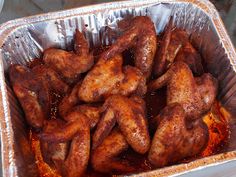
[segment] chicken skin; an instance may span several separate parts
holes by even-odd
[[[180,104],[176,103],[175,104],[171,104],[164,108],[160,114],[156,118],[159,122],[157,129],[153,138],[150,150],[148,156],[149,161],[156,167],[162,167],[171,163],[174,163],[187,157],[193,156],[199,154],[204,148],[208,141],[208,130],[206,126],[201,119],[189,122],[187,118],[184,110]]]
[[[102,54],[103,59],[108,59],[113,57],[118,54],[122,53],[123,51],[127,49],[132,48],[134,52],[135,61],[135,65],[144,75],[147,79],[150,76],[153,63],[154,56],[156,52],[157,44],[157,39],[154,25],[150,18],[145,16],[138,16],[131,19],[126,19],[118,24],[119,28],[124,31],[122,35],[118,38],[114,44],[112,44],[110,48]]]
[[[202,75],[204,71],[203,72],[203,67],[201,63],[201,57],[194,47],[193,47],[189,41],[189,36],[186,31],[179,29],[174,29],[172,26],[172,18],[166,28],[164,35],[162,39],[160,47],[157,52],[157,54],[154,61],[153,73],[157,76],[161,76],[164,72],[166,72],[171,65],[174,61],[182,61],[186,63],[190,68],[195,75]]]
[[[216,79],[210,74],[206,73],[199,77],[194,78],[192,73],[188,66],[183,62],[175,62],[167,72],[163,75],[149,84],[149,90],[152,91],[162,87],[162,86],[167,85],[167,105],[174,103],[180,103],[183,107],[188,117],[192,119],[196,119],[200,117],[210,109],[216,97],[218,87],[218,83]]]
[[[185,31],[178,29],[173,29],[172,22],[172,18],[169,23],[166,27],[161,43],[156,55],[154,65],[153,71],[154,75],[159,76],[163,74],[169,67],[174,61],[175,58],[177,54],[181,48],[188,40],[188,35]]]
[[[87,117],[78,110],[70,112],[67,116],[63,117],[67,122],[60,126],[55,127],[51,129],[44,129],[40,136],[41,140],[44,141],[51,143],[63,143],[68,141],[71,140],[71,142],[69,152],[64,162],[63,167],[63,176],[73,177],[77,177],[82,175],[86,169],[87,167],[88,162],[90,153],[90,128],[89,124],[87,120]]]
[[[40,142],[43,156],[44,161],[52,167],[55,168],[61,175],[64,171],[64,160],[65,160],[68,153],[69,147],[69,142],[58,143],[54,142],[49,142],[41,140]],[[53,119],[45,122],[43,129],[43,130],[47,132],[51,132],[57,128],[58,127],[62,127],[64,123],[65,122],[59,119]]]
[[[78,97],[77,93],[81,86],[81,82],[79,82],[69,91],[71,92],[69,92],[64,96],[59,105],[59,112],[62,117],[66,116],[67,113],[75,106],[80,103],[80,101]]]
[[[62,81],[56,72],[49,67],[42,65],[35,66],[34,68],[30,69],[23,66],[17,65],[12,65],[10,68],[10,77],[14,92],[17,96],[26,115],[27,122],[33,127],[37,128],[41,128],[44,120],[46,120],[49,115],[51,102],[50,91],[54,92],[58,94],[65,94],[69,88],[67,84]]]
[[[27,68],[23,66],[17,65],[12,65],[10,68],[9,74],[13,89],[24,111],[26,120],[27,120],[28,124],[35,128],[41,128],[43,125],[44,120],[46,120],[50,110],[50,102],[49,87],[47,82],[43,79],[41,80],[33,73]]]
[[[83,101],[88,102],[95,102],[100,101],[111,95],[115,94],[119,94],[127,96],[133,93],[136,93],[142,95],[146,93],[146,88],[145,79],[143,75],[139,69],[129,66],[122,67],[123,60],[121,55],[117,55],[107,60],[100,58],[99,60],[90,72],[86,76],[83,81],[81,86],[78,91],[79,98]]]
[[[118,128],[115,128],[104,140],[97,148],[92,151],[91,160],[92,167],[97,171],[101,172],[110,173],[118,172],[121,173],[128,173],[134,171],[135,169],[128,161],[117,157],[121,154],[121,153],[128,149],[128,144],[124,136],[119,130]]]
[[[106,101],[103,106],[104,113],[103,116],[99,122],[93,136],[93,149],[96,149],[103,141],[109,134],[117,122],[120,129],[122,133],[125,137],[129,145],[138,153],[143,154],[147,152],[149,148],[150,144],[150,139],[148,130],[147,121],[145,115],[145,106],[144,102],[140,97],[136,97],[128,98],[124,96],[119,95],[115,95],[109,97]]]
[[[182,61],[186,63],[192,71],[194,75],[199,76],[203,74],[204,72],[203,67],[201,61],[202,60],[200,55],[197,51],[191,44],[190,42],[187,42],[179,51],[174,61]]]
[[[50,48],[44,51],[43,59],[45,63],[46,64],[50,66],[58,73],[63,76],[63,77],[68,83],[72,83],[77,80],[78,76],[82,73],[87,72],[93,65],[94,61],[93,57],[89,52],[89,47],[87,42],[83,35],[80,31],[76,30],[75,39],[75,44],[74,49],[75,47],[75,53],[71,52],[68,52],[60,49]]]
[[[43,80],[47,81],[48,84],[50,89],[51,90],[59,94],[63,95],[68,92],[69,88],[69,86],[64,82],[62,80],[58,74],[51,68],[47,66],[43,65],[39,65],[32,68],[32,72],[37,76],[39,80]]]

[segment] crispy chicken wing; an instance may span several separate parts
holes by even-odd
[[[171,104],[166,107],[156,118],[159,122],[156,132],[152,141],[151,147],[149,152],[148,157],[151,163],[156,167],[162,167],[171,163],[174,163],[187,157],[196,155],[201,152],[205,146],[208,140],[208,131],[206,126],[201,119],[189,122],[186,118],[186,114],[184,110],[180,104],[176,103],[175,104]]]
[[[167,72],[159,78],[151,82],[148,87],[150,91],[158,89],[167,84],[167,105],[174,103],[180,103],[183,107],[188,117],[194,119],[199,118],[203,114],[207,112],[211,107],[216,97],[218,85],[217,81],[211,74],[207,73],[204,74],[200,77],[194,78],[192,73],[188,66],[183,62],[175,62]]]
[[[117,94],[128,95],[135,93],[143,95],[146,91],[146,84],[144,84],[145,80],[143,75],[139,69],[129,66],[122,68],[123,59],[122,59],[121,55],[117,55],[107,60],[100,58],[98,62],[89,73],[88,73],[83,81],[78,94],[80,99],[86,102],[94,102],[99,101],[113,94]]]
[[[87,42],[83,35],[80,31],[76,30],[75,39],[75,53],[72,52],[68,52],[60,49],[50,48],[44,51],[43,59],[45,63],[53,68],[57,73],[61,74],[68,83],[72,83],[73,82],[78,78],[79,74],[83,73],[89,70],[92,66],[94,62],[93,56],[89,53],[89,47]]]
[[[92,151],[91,160],[92,167],[97,171],[101,172],[112,173],[116,172],[123,173],[128,173],[134,171],[135,169],[128,161],[117,157],[121,154],[121,153],[128,149],[128,144],[124,136],[119,130],[120,129],[114,129],[104,140],[101,145],[100,145],[95,149]]]
[[[127,22],[126,18],[119,27],[124,31],[123,33],[109,49],[102,54],[103,58],[108,59],[120,53],[129,48],[133,48],[134,50],[135,62],[135,66],[141,70],[145,77],[149,77],[150,76],[153,63],[154,56],[156,52],[157,40],[155,29],[155,27],[153,23],[149,17],[143,16],[138,16],[128,20]]]
[[[43,125],[43,121],[46,120],[49,113],[50,107],[50,101],[49,88],[48,83],[44,80],[39,79],[38,77],[27,68],[23,66],[17,65],[11,65],[9,73],[11,82],[15,93],[24,111],[26,119],[29,124],[30,125],[35,128],[41,128]]]
[[[147,152],[149,148],[150,144],[150,139],[147,125],[147,121],[145,115],[145,106],[144,102],[140,97],[128,98],[124,96],[119,95],[115,95],[109,97],[106,101],[103,107],[104,111],[105,111],[103,116],[98,124],[97,128],[93,136],[93,149],[96,149],[103,141],[107,137],[114,126],[116,122],[117,122],[121,131],[124,135],[129,145],[137,152],[143,154]]]

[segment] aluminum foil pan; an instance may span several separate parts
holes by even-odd
[[[33,156],[30,151],[27,128],[23,118],[23,114],[15,97],[9,86],[7,73],[9,65],[13,63],[25,64],[30,61],[41,56],[42,51],[49,47],[57,47],[65,49],[72,49],[73,35],[76,28],[83,31],[89,41],[92,48],[103,44],[110,44],[112,41],[112,36],[107,31],[108,27],[115,30],[117,21],[125,17],[130,16],[146,15],[151,17],[155,24],[157,33],[161,33],[168,21],[170,16],[173,16],[173,22],[178,27],[187,30],[196,46],[202,54],[208,69],[220,82],[219,96],[218,98],[224,106],[232,115],[232,122],[234,122],[233,118],[236,112],[236,76],[235,72],[236,66],[236,54],[233,46],[228,36],[221,20],[214,6],[207,0],[135,0],[101,4],[63,11],[44,14],[10,21],[0,26],[0,44],[1,48],[0,63],[0,90],[1,88],[0,101],[1,143],[2,167],[4,177],[27,176],[36,176]],[[236,161],[236,134],[232,128],[230,139],[224,153],[201,159],[188,163],[173,166],[135,175],[136,176],[157,176],[178,175],[198,169],[204,169],[210,166],[222,165],[223,163]]]

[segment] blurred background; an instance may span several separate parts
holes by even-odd
[[[6,21],[17,18],[36,14],[41,13],[60,10],[77,7],[91,4],[95,4],[105,2],[112,2],[112,0],[5,0],[4,5],[3,3],[2,11],[0,15],[0,23],[6,22]],[[228,32],[235,46],[236,46],[236,0],[210,0],[216,7],[218,10],[220,14]],[[0,0],[0,10],[2,4],[4,0]]]

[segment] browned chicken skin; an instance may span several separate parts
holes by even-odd
[[[208,140],[208,131],[206,126],[201,119],[194,121],[188,122],[185,112],[181,105],[177,103],[168,105],[156,118],[159,122],[156,132],[152,141],[152,144],[148,156],[148,158],[152,164],[156,167],[162,167],[171,163],[174,163],[187,157],[196,155],[201,152],[205,146]]]
[[[79,98],[83,101],[88,102],[94,102],[99,101],[111,95],[115,94],[119,94],[127,96],[133,93],[141,94],[142,95],[146,93],[146,88],[145,79],[143,75],[139,69],[129,66],[125,66],[123,70],[122,66],[123,60],[120,54],[113,57],[107,60],[100,58],[99,60],[89,73],[88,73],[83,81],[81,86],[78,91]]]
[[[98,124],[97,128],[93,136],[93,149],[96,149],[109,134],[112,129],[115,125],[116,121],[117,122],[121,131],[124,135],[129,145],[137,152],[143,154],[147,152],[149,148],[150,144],[150,139],[147,125],[147,121],[145,117],[145,106],[144,102],[140,97],[128,98],[124,96],[119,95],[115,95],[109,97],[106,101],[103,107],[104,111],[105,111],[103,116]]]
[[[29,124],[30,125],[35,128],[41,128],[43,125],[43,121],[46,120],[49,113],[50,107],[50,101],[49,88],[48,83],[44,80],[39,79],[27,68],[23,66],[17,65],[12,65],[10,68],[10,74],[9,72],[11,83],[12,83],[13,89],[24,111],[26,119]]]
[[[76,110],[71,112],[63,118],[68,122],[65,124],[49,129],[44,129],[42,134],[40,136],[41,140],[48,142],[57,143],[62,143],[67,141],[72,140],[69,152],[65,160],[63,167],[63,172],[64,176],[74,177],[81,176],[85,170],[86,170],[89,158],[90,150],[90,126],[88,122],[87,117],[78,110]]]
[[[161,42],[160,47],[157,52],[157,56],[156,54],[154,65],[153,72],[156,76],[159,76],[163,74],[169,67],[174,61],[175,58],[177,54],[181,48],[188,40],[188,35],[185,31],[177,29],[173,29],[172,23],[172,19],[171,19],[165,30],[164,35]]]
[[[39,80],[43,80],[47,81],[50,88],[50,90],[51,90],[59,94],[63,94],[67,93],[68,89],[69,89],[68,85],[64,82],[63,82],[59,76],[54,70],[47,66],[43,65],[39,65],[32,68],[32,72],[37,76]]]
[[[79,104],[80,101],[79,100],[77,93],[79,89],[81,86],[81,82],[78,82],[71,90],[71,91],[66,94],[61,101],[59,105],[59,112],[62,117],[66,116],[66,115],[75,105]]]
[[[194,74],[199,75],[203,74],[203,67],[201,63],[201,57],[194,47],[193,47],[189,41],[189,38],[187,33],[183,30],[177,29],[173,29],[172,25],[172,21],[171,19],[169,23],[167,26],[159,49],[158,49],[154,64],[153,73],[157,76],[161,76],[171,65],[174,61],[182,61],[186,63],[190,68],[193,72]]]
[[[55,167],[60,174],[62,174],[64,170],[64,161],[66,158],[68,152],[69,146],[69,142],[58,143],[54,142],[49,142],[41,140],[41,147],[44,161],[52,167]],[[43,129],[48,132],[51,132],[56,129],[54,128],[62,127],[64,123],[64,121],[57,119],[52,119],[54,120],[49,120],[45,122]]]
[[[76,30],[75,39],[75,53],[71,52],[68,52],[60,49],[50,48],[44,51],[43,59],[46,64],[52,67],[55,71],[63,76],[68,83],[72,83],[73,82],[78,78],[79,74],[83,73],[89,70],[92,66],[94,62],[93,56],[89,53],[89,49],[88,44],[82,33],[80,31]]]
[[[194,78],[192,73],[188,66],[183,62],[175,62],[167,72],[159,78],[151,82],[148,87],[150,91],[158,89],[167,84],[167,105],[174,103],[180,103],[183,107],[189,118],[194,119],[199,118],[203,114],[207,112],[211,107],[216,97],[218,86],[217,80],[210,74],[208,73],[203,74],[202,77]]]
[[[92,151],[91,160],[92,167],[97,171],[102,172],[111,173],[115,172],[124,173],[128,173],[134,171],[135,169],[129,162],[123,159],[117,158],[117,156],[121,154],[124,151],[128,149],[128,144],[124,136],[119,130],[120,129],[114,129],[104,140],[97,148]]]
[[[157,40],[156,36],[155,27],[153,23],[149,17],[143,16],[139,16],[128,20],[128,21],[124,20],[123,24],[118,26],[125,31],[124,32],[109,49],[102,54],[103,59],[108,59],[116,55],[121,53],[125,50],[129,48],[133,48],[134,50],[135,62],[135,66],[141,70],[145,77],[149,77],[150,76],[153,63],[154,56],[156,51]]]
[[[196,50],[191,44],[190,42],[186,42],[184,46],[180,49],[175,59],[175,61],[182,61],[186,63],[189,66],[193,73],[194,74],[198,76],[202,75],[204,72],[203,67],[201,61],[201,57],[199,53]]]

